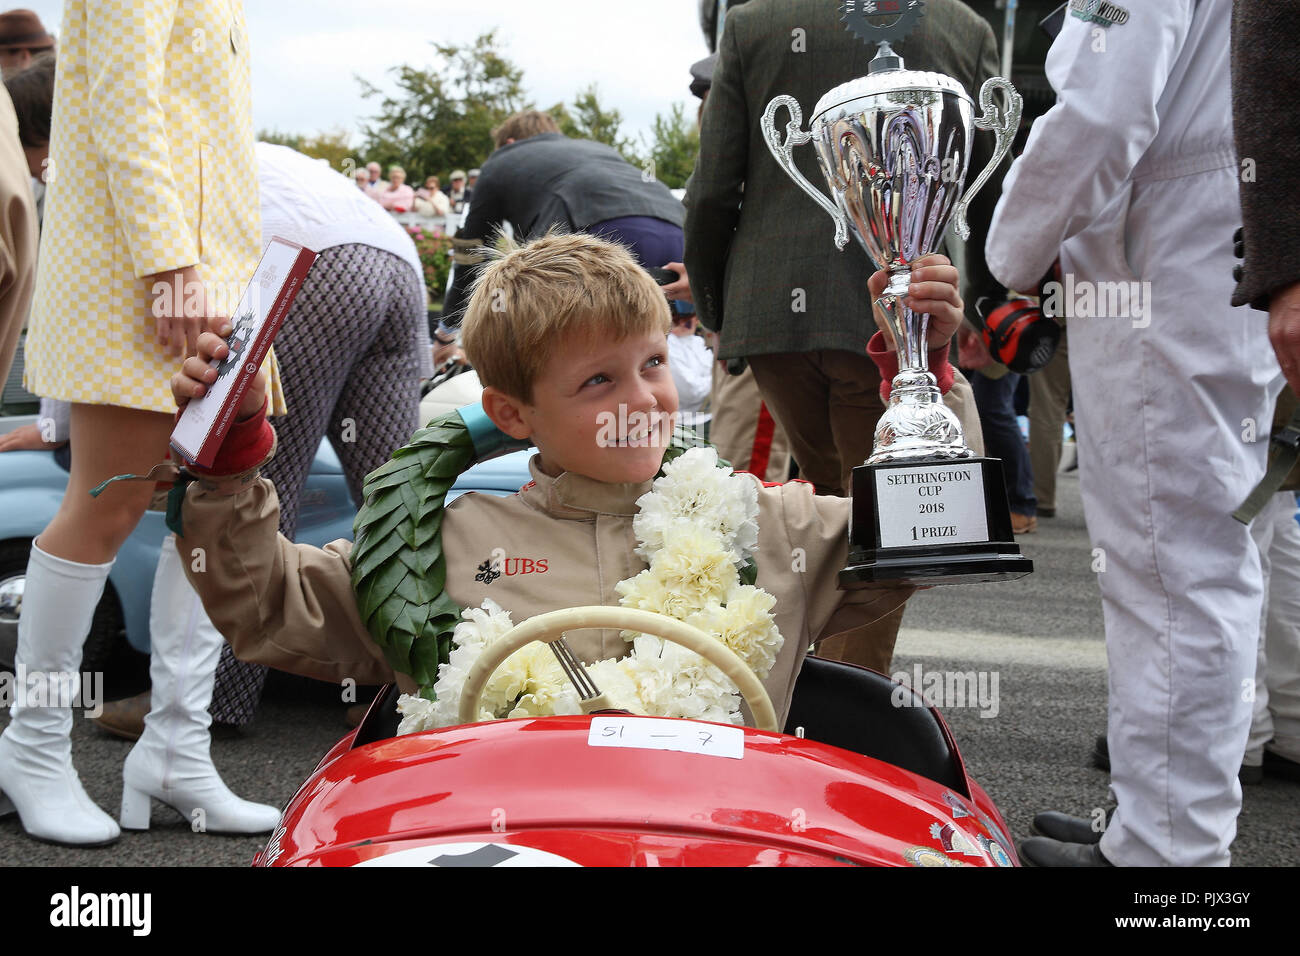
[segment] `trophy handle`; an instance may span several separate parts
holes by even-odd
[[[811,133],[802,130],[802,111],[798,101],[788,95],[779,95],[769,102],[760,121],[765,141],[776,160],[797,185],[816,201],[835,220],[835,245],[842,251],[848,240],[848,222],[844,214],[825,194],[810,183],[795,166],[792,154],[794,147],[806,143],[812,139]],[[788,110],[791,118],[786,127],[786,141],[781,143],[781,134],[776,125],[775,112],[783,106]]]
[[[1023,102],[1022,98],[1007,79],[1000,77],[989,77],[982,86],[979,95],[979,102],[983,112],[973,123],[979,129],[989,129],[995,133],[996,143],[993,157],[972,184],[966,189],[955,210],[954,228],[960,238],[967,239],[970,232],[967,220],[967,207],[975,195],[979,191],[1008,152],[1019,125]],[[1005,108],[1000,108],[994,101],[994,89],[1002,90],[1005,94]]]

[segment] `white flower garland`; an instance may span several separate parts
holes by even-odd
[[[776,598],[759,588],[741,582],[739,571],[751,562],[758,545],[757,490],[753,480],[719,468],[715,449],[694,447],[664,466],[664,473],[640,499],[632,527],[639,543],[637,551],[651,566],[616,585],[622,606],[658,612],[700,628],[730,648],[762,679],[767,676],[784,641],[770,613]],[[695,653],[654,636],[625,631],[622,636],[634,645],[630,656],[587,665],[589,675],[615,707],[639,714],[741,724],[738,688],[719,670]],[[461,693],[471,667],[483,650],[514,627],[509,613],[488,598],[480,608],[465,610],[454,632],[450,661],[439,666],[435,702],[405,694],[399,699],[400,734],[458,724]],[[578,697],[548,646],[535,642],[507,658],[485,688],[478,720],[581,713]]]

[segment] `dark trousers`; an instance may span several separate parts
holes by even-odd
[[[1014,395],[1021,376],[1010,372],[998,379],[988,378],[978,372],[972,372],[970,378],[985,440],[986,451],[989,456],[1001,459],[1011,511],[1032,517],[1036,512],[1037,502],[1034,494],[1032,469],[1026,444],[1021,434],[1014,410]]]
[[[798,464],[801,478],[812,483],[818,494],[848,497],[851,493],[852,470],[871,454],[876,424],[886,408],[880,397],[880,373],[867,354],[837,350],[816,351],[749,356],[748,362],[765,403],[789,437],[792,455]]]
[[[670,262],[681,262],[683,258],[683,232],[681,227],[667,221],[645,216],[630,216],[612,219],[590,225],[584,231],[596,236],[626,246],[640,265],[646,268],[660,268]]]

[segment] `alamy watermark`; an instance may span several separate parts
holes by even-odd
[[[1054,280],[1044,283],[1040,305],[1044,313],[1069,319],[1106,318],[1130,319],[1133,328],[1147,328],[1151,323],[1151,283],[1147,281],[1100,281],[1076,280],[1073,274],[1065,273],[1062,283]]]
[[[600,411],[596,417],[597,430],[596,441],[597,447],[661,447],[666,446],[676,427],[677,412],[670,413],[655,409],[647,411],[629,410],[625,403],[620,403],[616,412],[610,411]]]
[[[58,928],[129,928],[134,936],[148,936],[151,932],[152,895],[148,892],[98,892],[82,891],[78,885],[72,885],[68,891],[54,894],[50,898],[49,925]]]
[[[920,707],[927,703],[942,710],[965,709],[977,709],[981,718],[997,717],[1000,709],[999,688],[1000,676],[998,671],[979,671],[925,670],[920,663],[915,663],[911,672],[896,672],[891,676],[897,685],[892,692],[891,701],[895,707]]]
[[[104,676],[102,672],[29,671],[20,661],[12,673],[0,673],[0,708],[6,709],[14,705],[29,708],[81,708],[87,718],[98,718],[103,712],[103,694]]]
[[[209,317],[234,315],[241,304],[261,315],[260,303],[262,294],[270,290],[266,281],[248,285],[238,282],[213,282],[198,280],[184,281],[180,275],[175,275],[169,280],[156,280],[149,289],[153,299],[151,309],[155,318],[172,317]]]

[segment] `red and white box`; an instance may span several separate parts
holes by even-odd
[[[187,462],[202,468],[210,467],[231,426],[244,394],[257,374],[288,311],[316,257],[316,253],[296,243],[273,236],[264,252],[252,277],[231,317],[232,331],[226,339],[231,353],[217,365],[219,376],[202,397],[187,403],[171,435],[171,447]]]

